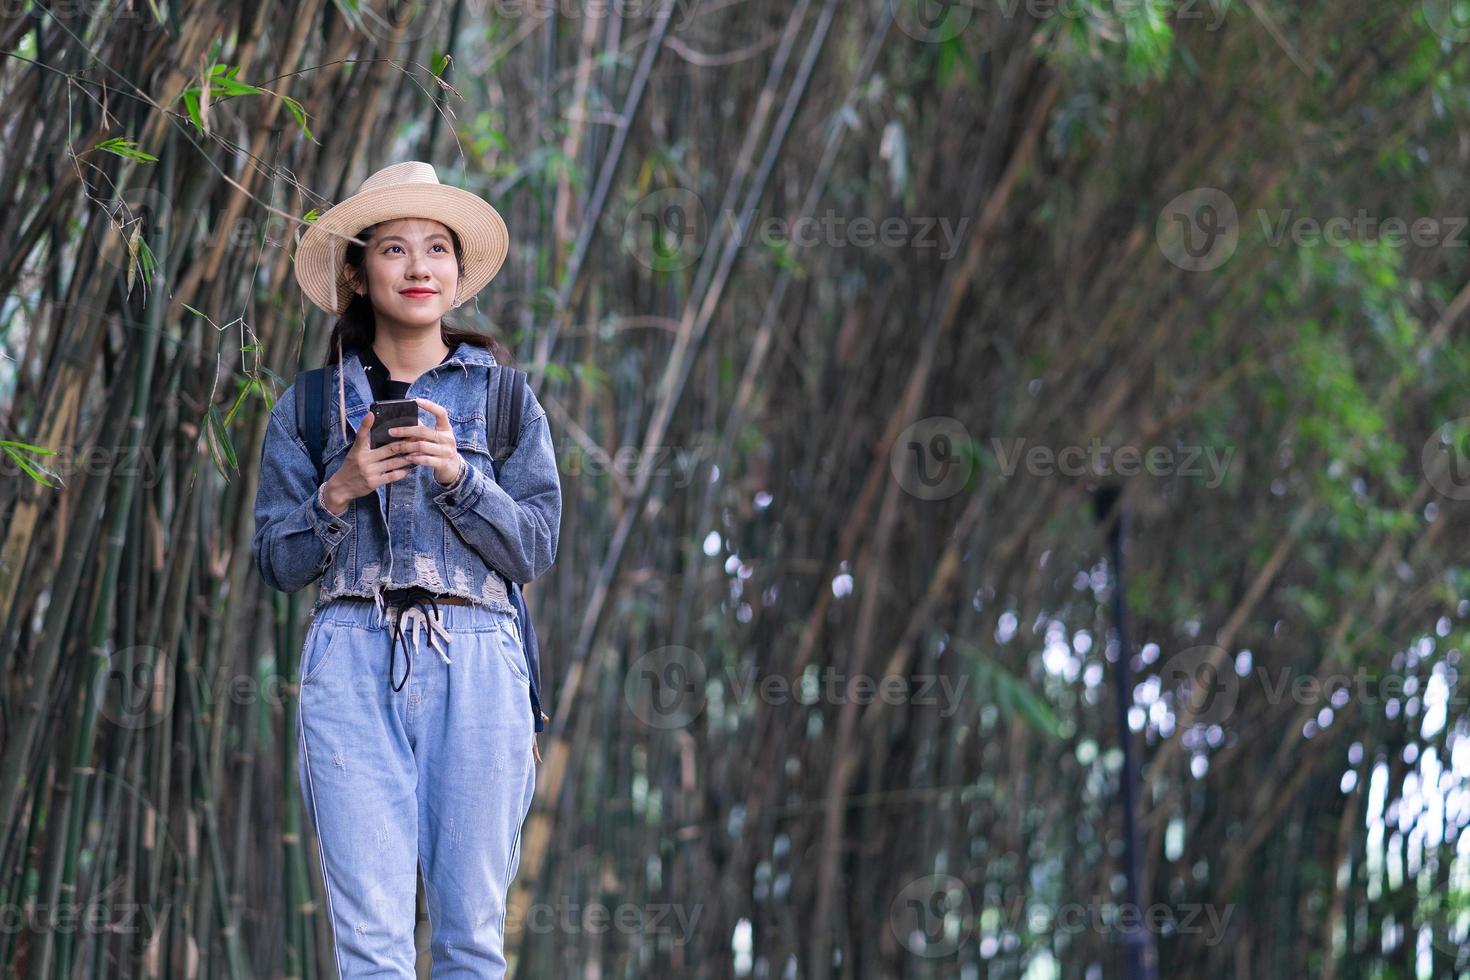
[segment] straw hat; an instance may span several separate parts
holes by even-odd
[[[334,315],[343,313],[352,295],[351,287],[340,281],[347,240],[364,227],[388,220],[411,217],[434,219],[451,228],[459,238],[464,269],[460,277],[453,307],[457,307],[481,290],[499,271],[508,253],[508,233],[504,220],[494,207],[472,192],[439,183],[434,167],[426,162],[408,161],[384,167],[362,182],[357,193],[324,211],[302,236],[293,260],[297,280],[308,298],[320,308]]]

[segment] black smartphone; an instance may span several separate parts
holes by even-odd
[[[372,402],[371,409],[374,416],[374,421],[370,435],[370,445],[375,449],[395,440],[389,433],[390,428],[415,425],[419,420],[419,407],[415,399],[396,399]]]

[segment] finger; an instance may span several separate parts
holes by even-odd
[[[372,411],[368,411],[362,420],[355,435],[354,444],[359,445],[369,444],[371,429],[375,419],[374,415]]]
[[[377,464],[375,471],[379,476],[400,471],[406,472],[412,470],[412,465],[405,457],[399,457],[392,460]]]
[[[452,431],[447,412],[443,407],[434,402],[424,398],[417,398],[416,400],[420,406],[426,409],[435,417],[437,429],[441,431]]]
[[[377,454],[376,459],[380,461],[390,460],[409,451],[415,441],[406,439],[395,439],[386,444],[373,452]]]
[[[394,482],[408,475],[413,472],[413,466],[402,466],[404,467],[383,471],[373,478],[374,482],[379,485],[390,482]]]
[[[389,430],[390,435],[396,438],[426,439],[441,443],[448,444],[454,441],[455,437],[452,430],[435,429],[420,425],[395,427]]]

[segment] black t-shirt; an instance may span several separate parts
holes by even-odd
[[[406,398],[411,383],[392,379],[388,370],[371,346],[359,351],[359,357],[370,385],[375,402]],[[451,350],[440,363],[448,360]]]

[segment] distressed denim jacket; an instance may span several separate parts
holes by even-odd
[[[285,592],[297,591],[321,577],[317,608],[341,595],[381,599],[383,590],[420,586],[434,593],[459,596],[496,610],[510,611],[506,580],[526,584],[543,574],[556,560],[562,500],[558,469],[545,412],[527,384],[522,427],[515,450],[502,464],[498,484],[487,447],[486,393],[489,370],[498,362],[488,350],[462,342],[446,361],[427,370],[410,385],[407,397],[422,397],[444,406],[467,466],[457,485],[440,486],[427,466],[415,466],[411,475],[352,501],[344,515],[334,515],[320,503],[316,471],[295,421],[295,386],[288,388],[272,410],[264,443],[255,512],[254,560],[266,584]],[[367,376],[355,352],[343,357],[346,433],[340,421],[338,368],[327,372],[327,400],[331,406],[324,456],[326,478],[341,467],[356,431],[373,400]],[[420,420],[432,427],[433,416],[421,409]]]

